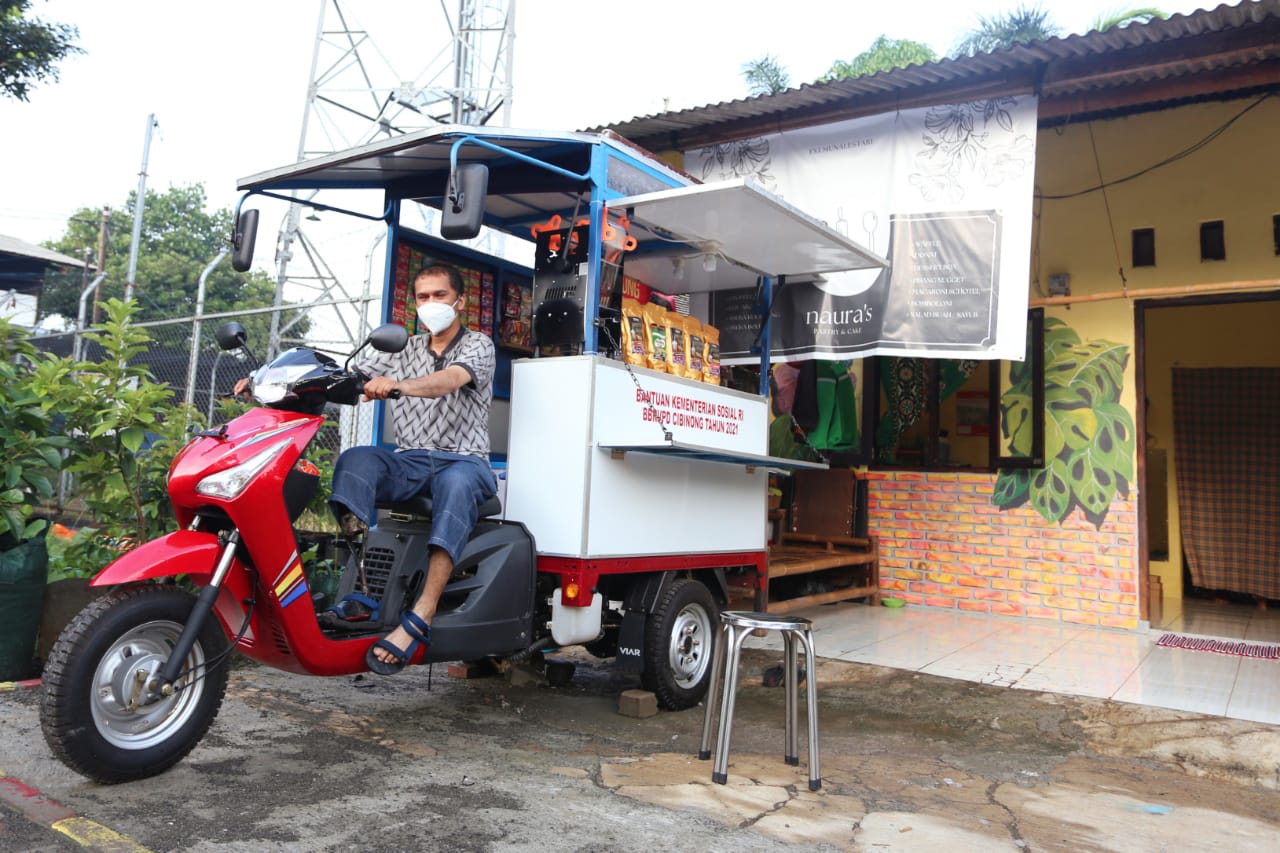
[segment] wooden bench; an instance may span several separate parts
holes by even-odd
[[[878,542],[874,535],[856,536],[859,501],[858,494],[859,482],[849,469],[834,469],[823,471],[803,471],[794,475],[788,526],[769,547],[767,576],[759,586],[756,607],[763,612],[786,613],[814,605],[844,600],[866,598],[871,605],[879,605],[880,589]],[[802,575],[812,575],[819,590],[783,598],[773,582]]]
[[[803,574],[818,573],[830,589],[780,600],[770,597],[766,612],[785,613],[813,605],[850,599],[867,598],[872,605],[879,605],[880,595],[877,539],[873,537],[819,537],[811,534],[784,533],[779,544],[769,549],[768,581]]]

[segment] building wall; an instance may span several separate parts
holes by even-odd
[[[1178,553],[1171,424],[1144,422],[1136,400],[1134,300],[1146,290],[1237,281],[1280,280],[1272,220],[1280,210],[1280,172],[1269,158],[1275,128],[1280,127],[1280,98],[1272,97],[1246,111],[1256,98],[1188,106],[1039,132],[1037,143],[1037,203],[1029,281],[1031,300],[1046,298],[1049,274],[1069,274],[1074,304],[1046,306],[1046,319],[1064,324],[1087,346],[1109,344],[1125,358],[1119,403],[1134,422],[1127,448],[1134,458],[1102,516],[1089,519],[1078,505],[1061,520],[1047,519],[1028,502],[1002,510],[995,505],[996,474],[870,471],[870,530],[880,536],[885,592],[919,604],[1125,628],[1138,627],[1143,593],[1139,559],[1137,429],[1154,430],[1155,445],[1169,450],[1170,556]],[[1257,364],[1261,347],[1280,358],[1274,343],[1277,315],[1242,309],[1248,319],[1232,312],[1204,311],[1157,319],[1149,341],[1147,393],[1152,410],[1170,411],[1168,373],[1173,364]],[[1199,223],[1219,219],[1225,223],[1227,260],[1200,261]],[[1131,231],[1149,227],[1156,231],[1156,267],[1132,267]],[[1152,570],[1167,578],[1166,594],[1180,594],[1181,564],[1156,564]],[[1146,171],[1139,176],[1090,193],[1102,180],[1116,181]],[[1224,127],[1220,134],[1184,157],[1177,156]],[[1131,297],[1085,301],[1121,290]]]
[[[1122,288],[1118,267],[1122,265],[1129,289],[1273,278],[1280,274],[1272,233],[1272,216],[1280,212],[1280,172],[1269,155],[1280,120],[1280,97],[1272,96],[1249,111],[1200,149],[1169,165],[1158,164],[1203,140],[1257,100],[1253,98],[1181,107],[1105,121],[1087,124],[1040,131],[1037,141],[1037,188],[1044,195],[1067,194],[1098,185],[1099,177],[1112,182],[1150,168],[1146,174],[1108,188],[1069,199],[1044,201],[1039,204],[1039,257],[1032,256],[1032,298],[1037,297],[1036,280],[1046,284],[1049,273],[1071,273],[1073,296]],[[1199,254],[1199,224],[1216,218],[1225,221],[1227,260],[1201,262]],[[1130,230],[1147,227],[1156,229],[1156,266],[1133,269],[1130,263]],[[1098,334],[1113,335],[1132,331],[1127,312],[1112,306],[1098,322]]]
[[[881,558],[881,585],[886,594],[914,604],[1012,616],[1024,616],[1106,627],[1136,628],[1139,616],[1134,500],[1115,501],[1101,529],[1080,518],[1069,518],[1060,525],[1048,525],[1028,506],[1001,513],[991,505],[995,475],[972,473],[873,472],[869,474],[869,527],[879,538]]]

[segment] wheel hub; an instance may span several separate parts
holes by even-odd
[[[707,667],[707,648],[708,634],[705,614],[698,608],[687,608],[678,613],[671,650],[671,665],[677,680],[684,687],[697,682]]]
[[[165,663],[165,658],[158,654],[143,654],[125,658],[112,674],[110,683],[111,695],[116,704],[125,711],[135,711],[139,708],[153,703],[162,697],[147,686]]]
[[[110,647],[99,661],[94,678],[95,692],[90,701],[90,710],[97,732],[114,746],[126,749],[143,749],[164,741],[169,733],[180,728],[194,713],[202,691],[202,681],[184,677],[171,695],[164,695],[153,687],[157,675],[171,654],[183,626],[174,622],[156,620],[140,625],[125,634]],[[187,661],[187,672],[197,672],[204,660],[198,646]]]

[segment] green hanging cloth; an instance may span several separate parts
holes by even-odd
[[[818,360],[816,364],[817,381],[816,386],[818,419],[816,427],[808,435],[809,442],[814,448],[830,451],[856,451],[861,445],[854,377],[849,372],[850,362]]]

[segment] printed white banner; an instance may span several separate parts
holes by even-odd
[[[1030,95],[922,108],[812,127],[686,152],[685,170],[707,182],[749,175],[772,191],[890,260],[887,269],[837,273],[813,282],[789,281],[778,290],[771,307],[771,360],[844,359],[880,354],[981,359],[1022,359],[1024,355],[1031,236],[1037,99]],[[731,291],[711,294],[712,323],[722,330],[721,351],[723,363],[756,363],[760,356],[750,353],[763,316],[754,292]]]

